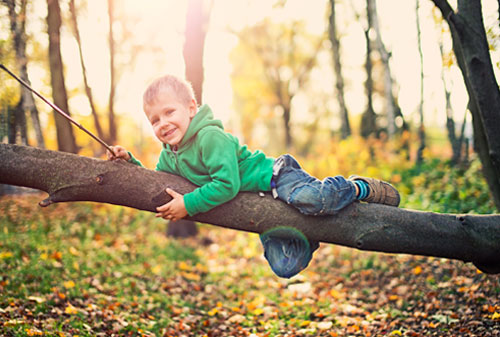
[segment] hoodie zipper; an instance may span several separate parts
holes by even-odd
[[[180,164],[178,158],[178,148],[174,149],[175,148],[171,148],[174,158],[175,165],[180,176],[182,176],[181,170],[180,168]]]

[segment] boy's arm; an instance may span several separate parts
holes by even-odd
[[[239,191],[241,182],[240,181],[236,144],[227,138],[225,134],[214,131],[209,131],[201,137],[210,137],[208,141],[200,140],[202,161],[207,168],[212,180],[211,182],[200,187],[191,192],[184,195],[184,203],[188,214],[192,216],[198,213],[205,212],[234,198]]]
[[[136,158],[135,158],[131,152],[128,152],[128,154],[130,157],[131,158],[127,161],[135,165],[139,166],[144,167],[140,161]]]
[[[106,151],[107,156],[109,160],[122,159],[127,161],[133,164],[143,167],[142,163],[133,156],[131,152],[128,151],[123,147],[119,145],[115,145],[117,146],[111,146],[112,151],[113,149],[113,155],[110,151]]]

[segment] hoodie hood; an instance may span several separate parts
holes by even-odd
[[[224,130],[222,122],[213,118],[213,113],[210,107],[207,104],[200,106],[197,112],[191,121],[187,130],[178,147],[177,152],[181,152],[186,149],[186,145],[190,143],[200,130],[208,126],[213,126]],[[164,143],[164,148],[170,151],[173,151],[170,145]]]

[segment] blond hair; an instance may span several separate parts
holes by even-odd
[[[166,75],[156,79],[148,86],[143,95],[143,105],[150,105],[154,103],[160,94],[163,89],[169,89],[173,91],[178,97],[181,102],[188,104],[194,99],[196,104],[196,100],[193,89],[190,83],[173,75]]]

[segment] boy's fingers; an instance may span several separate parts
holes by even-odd
[[[165,212],[169,210],[169,205],[168,203],[166,204],[158,207],[155,209],[159,212]]]
[[[169,188],[167,188],[166,191],[169,195],[173,198],[181,196],[182,195],[177,192]]]

